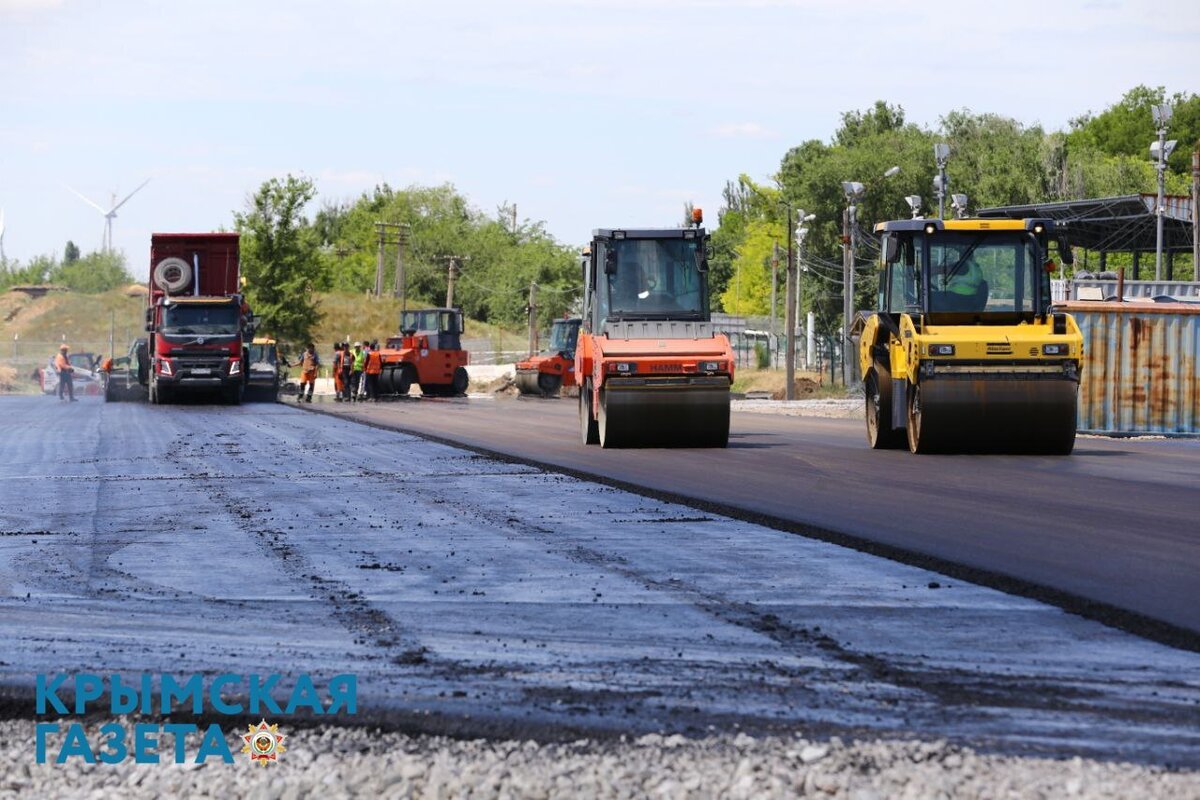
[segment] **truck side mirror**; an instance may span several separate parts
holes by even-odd
[[[615,250],[607,248],[605,252],[605,260],[604,269],[606,275],[614,275],[617,271],[617,258]]]
[[[701,273],[707,273],[709,268],[708,262],[704,248],[700,248],[695,251],[695,260],[697,271]]]
[[[900,242],[897,237],[889,235],[884,238],[884,261],[889,264],[898,263],[901,253]]]
[[[144,330],[148,332],[153,331],[153,319],[154,311],[153,307],[150,307],[144,310]]]

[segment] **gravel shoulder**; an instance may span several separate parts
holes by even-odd
[[[296,799],[317,796],[328,798],[555,798],[769,798],[820,797],[865,800],[944,798],[1133,798],[1183,800],[1200,797],[1200,774],[1125,763],[1107,763],[1078,758],[1059,760],[981,754],[943,741],[878,741],[808,740],[798,735],[757,738],[741,734],[698,738],[653,734],[610,741],[581,740],[546,745],[527,740],[464,740],[381,732],[359,728],[319,728],[284,730],[286,751],[275,765],[255,765],[238,755],[233,763],[140,764],[128,766],[29,764],[33,743],[30,722],[0,721],[0,798],[120,797],[135,800],[165,797]],[[228,743],[235,754],[240,743],[231,735]]]

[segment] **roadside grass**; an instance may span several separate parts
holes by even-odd
[[[731,390],[736,393],[757,392],[768,392],[773,399],[784,399],[786,386],[785,373],[783,369],[763,369],[741,368],[735,372],[735,380]],[[843,398],[849,396],[846,388],[841,385],[830,385],[828,375],[822,375],[815,372],[797,370],[794,384],[796,399],[824,399]]]

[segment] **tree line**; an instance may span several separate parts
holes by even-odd
[[[242,233],[242,264],[248,300],[264,321],[264,329],[283,340],[304,341],[321,319],[318,292],[369,293],[374,289],[379,249],[376,222],[404,225],[405,295],[414,306],[444,304],[451,258],[459,265],[453,301],[474,319],[509,326],[526,321],[529,283],[538,283],[538,316],[542,325],[570,310],[579,294],[581,281],[575,247],[559,243],[546,232],[543,221],[515,221],[511,206],[498,208],[493,216],[476,209],[451,185],[396,189],[384,183],[350,201],[326,201],[310,219],[303,211],[317,193],[311,179],[291,175],[266,181],[248,201],[246,210],[235,215],[235,228]],[[384,250],[384,292],[392,292],[397,246],[390,242]]]
[[[1200,96],[1181,92],[1167,98],[1163,89],[1137,86],[1104,111],[1071,119],[1068,131],[1050,131],[996,114],[954,109],[940,118],[937,127],[927,129],[906,120],[903,108],[879,100],[870,109],[845,112],[830,141],[808,140],[786,150],[771,183],[759,183],[745,174],[727,182],[712,242],[710,285],[713,308],[744,315],[768,315],[771,308],[771,261],[775,245],[787,248],[787,213],[811,214],[801,260],[801,309],[815,311],[818,331],[827,335],[841,326],[843,208],[847,206],[842,181],[862,182],[866,192],[857,205],[856,308],[872,308],[877,285],[873,262],[878,250],[870,231],[876,221],[910,217],[906,196],[921,195],[925,214],[938,213],[931,183],[937,171],[933,143],[945,142],[952,148],[947,169],[951,192],[968,194],[970,209],[1157,191],[1157,173],[1147,151],[1157,134],[1150,106],[1167,101],[1174,108],[1168,138],[1181,142],[1167,164],[1166,189],[1169,194],[1190,194],[1191,151],[1200,140]],[[782,319],[784,263],[780,259],[777,311]]]
[[[115,251],[94,251],[84,255],[72,241],[67,241],[61,260],[57,255],[51,254],[34,257],[24,264],[14,259],[0,260],[0,291],[5,291],[15,286],[52,284],[87,293],[99,293],[131,284],[134,279],[127,269],[124,255]]]

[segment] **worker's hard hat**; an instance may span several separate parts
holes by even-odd
[[[64,343],[62,344],[61,344],[59,349],[62,350],[69,350],[69,348],[68,344]]]

